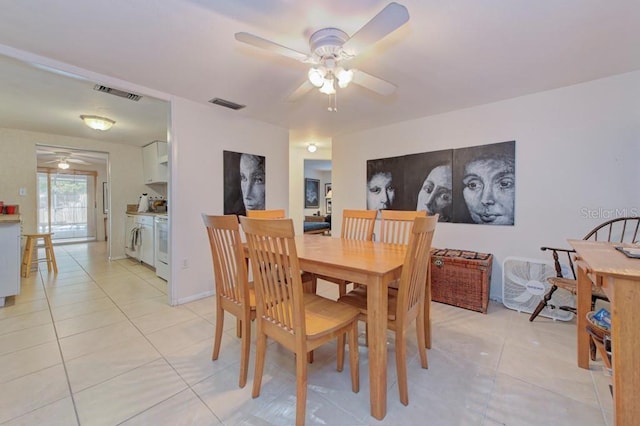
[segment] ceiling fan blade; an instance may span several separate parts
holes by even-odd
[[[305,81],[288,97],[288,101],[291,102],[297,101],[299,99],[304,95],[313,89],[314,87],[309,81],[305,79]]]
[[[385,96],[390,95],[396,91],[397,86],[387,81],[371,75],[371,74],[358,70],[354,72],[353,80],[352,82],[375,92],[381,95]]]
[[[303,62],[308,62],[312,59],[308,55],[297,51],[260,37],[244,32],[239,32],[235,34],[236,40],[260,48]]]
[[[73,158],[67,158],[66,161],[72,163],[87,165],[91,164],[91,163],[81,159]]]
[[[408,11],[405,6],[394,2],[390,3],[352,36],[349,40],[344,43],[343,49],[354,55],[358,54],[400,27],[409,20],[409,16]]]

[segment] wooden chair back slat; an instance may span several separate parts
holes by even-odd
[[[407,320],[417,317],[418,309],[422,309],[424,301],[426,288],[428,270],[430,263],[430,254],[433,237],[438,219],[438,215],[423,217],[416,217],[409,238],[409,243],[401,276],[399,285],[396,315],[396,322],[403,323]]]
[[[293,223],[291,219],[267,220],[241,217],[240,220],[246,236],[250,259],[253,268],[257,303],[256,310],[258,316],[283,329],[290,333],[305,335],[303,295],[301,277],[295,245]]]
[[[206,227],[211,250],[217,295],[238,304],[243,304],[248,298],[247,272],[239,230],[237,215],[213,216],[201,214]]]
[[[603,241],[623,243],[633,243],[638,242],[638,233],[640,225],[640,217],[622,217],[610,220],[599,225],[587,234],[583,240]],[[606,235],[606,239],[602,238]]]
[[[342,221],[341,238],[351,240],[359,240],[372,241],[377,210],[354,210],[344,209],[343,214]]]
[[[409,240],[415,217],[426,217],[426,211],[410,211],[388,210],[381,210],[380,233],[380,242],[407,245]]]

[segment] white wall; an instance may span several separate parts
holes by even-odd
[[[266,157],[266,208],[281,208],[289,205],[288,130],[242,118],[241,113],[216,106],[199,104],[180,98],[174,98],[172,102],[171,155],[171,171],[170,196],[172,288],[171,303],[184,303],[213,293],[214,287],[210,249],[200,213],[223,214],[223,150],[262,155]]]
[[[109,153],[109,158],[111,185],[111,233],[109,237],[112,258],[124,257],[124,222],[127,203],[136,203],[140,194],[149,190],[143,183],[142,168],[142,149],[128,145],[97,141],[92,139],[79,138],[10,129],[0,129],[0,194],[6,204],[20,204],[20,211],[22,215],[24,232],[35,232],[37,220],[36,201],[37,188],[36,183],[36,144],[84,149]],[[99,200],[98,218],[102,217],[102,180],[98,180],[96,196]],[[27,189],[27,196],[18,196],[18,189],[23,187]],[[97,227],[103,228],[102,220],[98,220]]]
[[[366,160],[401,155],[516,140],[516,214],[514,226],[498,226],[440,223],[437,228],[434,246],[456,248],[494,253],[491,299],[501,299],[501,264],[507,255],[549,260],[538,248],[543,245],[567,246],[566,238],[581,238],[597,224],[622,213],[640,215],[640,191],[636,174],[640,160],[640,71],[532,95],[337,137],[332,141],[333,184],[341,190],[335,191],[333,201],[335,234],[339,234],[342,208],[366,208]]]

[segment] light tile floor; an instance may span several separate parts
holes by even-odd
[[[0,424],[5,425],[239,425],[286,425],[295,423],[295,365],[292,355],[275,344],[270,344],[261,397],[251,399],[254,357],[252,353],[248,385],[244,389],[237,388],[240,350],[233,317],[227,318],[220,360],[211,362],[215,299],[209,298],[171,308],[167,303],[166,284],[147,268],[129,260],[107,261],[105,243],[89,243],[55,247],[60,273],[56,276],[41,270],[22,282],[21,295],[7,299],[7,306],[0,310]],[[433,346],[428,352],[429,369],[420,369],[414,334],[409,334],[409,406],[403,406],[398,400],[392,332],[389,336],[388,409],[386,418],[380,422],[369,416],[369,382],[367,348],[360,346],[361,392],[352,394],[348,372],[335,372],[335,344],[318,349],[308,377],[307,424],[354,425],[604,425],[612,425],[612,401],[601,363],[595,363],[590,370],[578,369],[575,362],[575,323],[538,318],[531,324],[527,317],[491,301],[489,313],[485,315],[437,303],[432,306]],[[320,283],[321,295],[336,297],[337,289],[331,283]]]

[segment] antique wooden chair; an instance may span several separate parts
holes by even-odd
[[[241,338],[241,353],[239,387],[246,386],[250,349],[251,323],[256,317],[255,293],[253,289],[253,283],[248,282],[247,268],[242,243],[240,237],[238,219],[236,215],[214,216],[201,214],[207,230],[212,257],[215,278],[216,296],[216,325],[212,360],[218,359],[222,337],[225,311],[235,316],[239,323],[238,331]]]
[[[342,372],[344,361],[344,336],[348,333],[351,380],[353,392],[359,392],[359,376],[357,334],[358,309],[313,294],[303,293],[300,270],[295,243],[293,223],[291,219],[277,220],[264,220],[241,217],[240,220],[246,236],[256,289],[257,314],[256,362],[252,397],[259,397],[266,354],[267,338],[271,338],[296,354],[296,425],[305,424],[305,418],[307,387],[307,354],[322,345],[338,337],[341,344],[338,344],[337,370]]]
[[[246,216],[252,218],[275,219],[284,219],[286,216],[284,209],[275,209],[271,210],[246,210]]]
[[[551,298],[554,292],[559,288],[564,289],[574,294],[576,293],[577,284],[575,268],[572,257],[575,251],[571,249],[558,248],[552,247],[541,247],[542,251],[551,251],[554,262],[556,277],[547,278],[551,287],[531,315],[528,321],[533,321],[544,308],[548,306],[553,309],[559,309],[571,312],[575,314],[576,308],[569,306],[555,306],[550,303]],[[621,217],[604,222],[589,232],[583,239],[586,240],[625,243],[634,243],[638,241],[638,235],[640,224],[640,217]],[[597,299],[607,300],[606,296],[600,288],[594,285],[592,289],[593,294],[592,301],[593,307]],[[566,257],[572,276],[568,278],[564,277],[560,260],[561,255]]]
[[[425,338],[424,303],[429,303],[425,298],[426,285],[430,260],[431,245],[438,219],[438,215],[424,217],[416,217],[411,231],[398,291],[389,295],[389,311],[387,325],[389,329],[395,331],[396,365],[400,400],[404,405],[408,404],[407,362],[406,355],[406,335],[410,325],[415,319],[418,348],[422,368],[428,369]],[[367,294],[365,288],[359,287],[338,299],[339,303],[344,303],[359,309],[361,321],[367,321]]]

